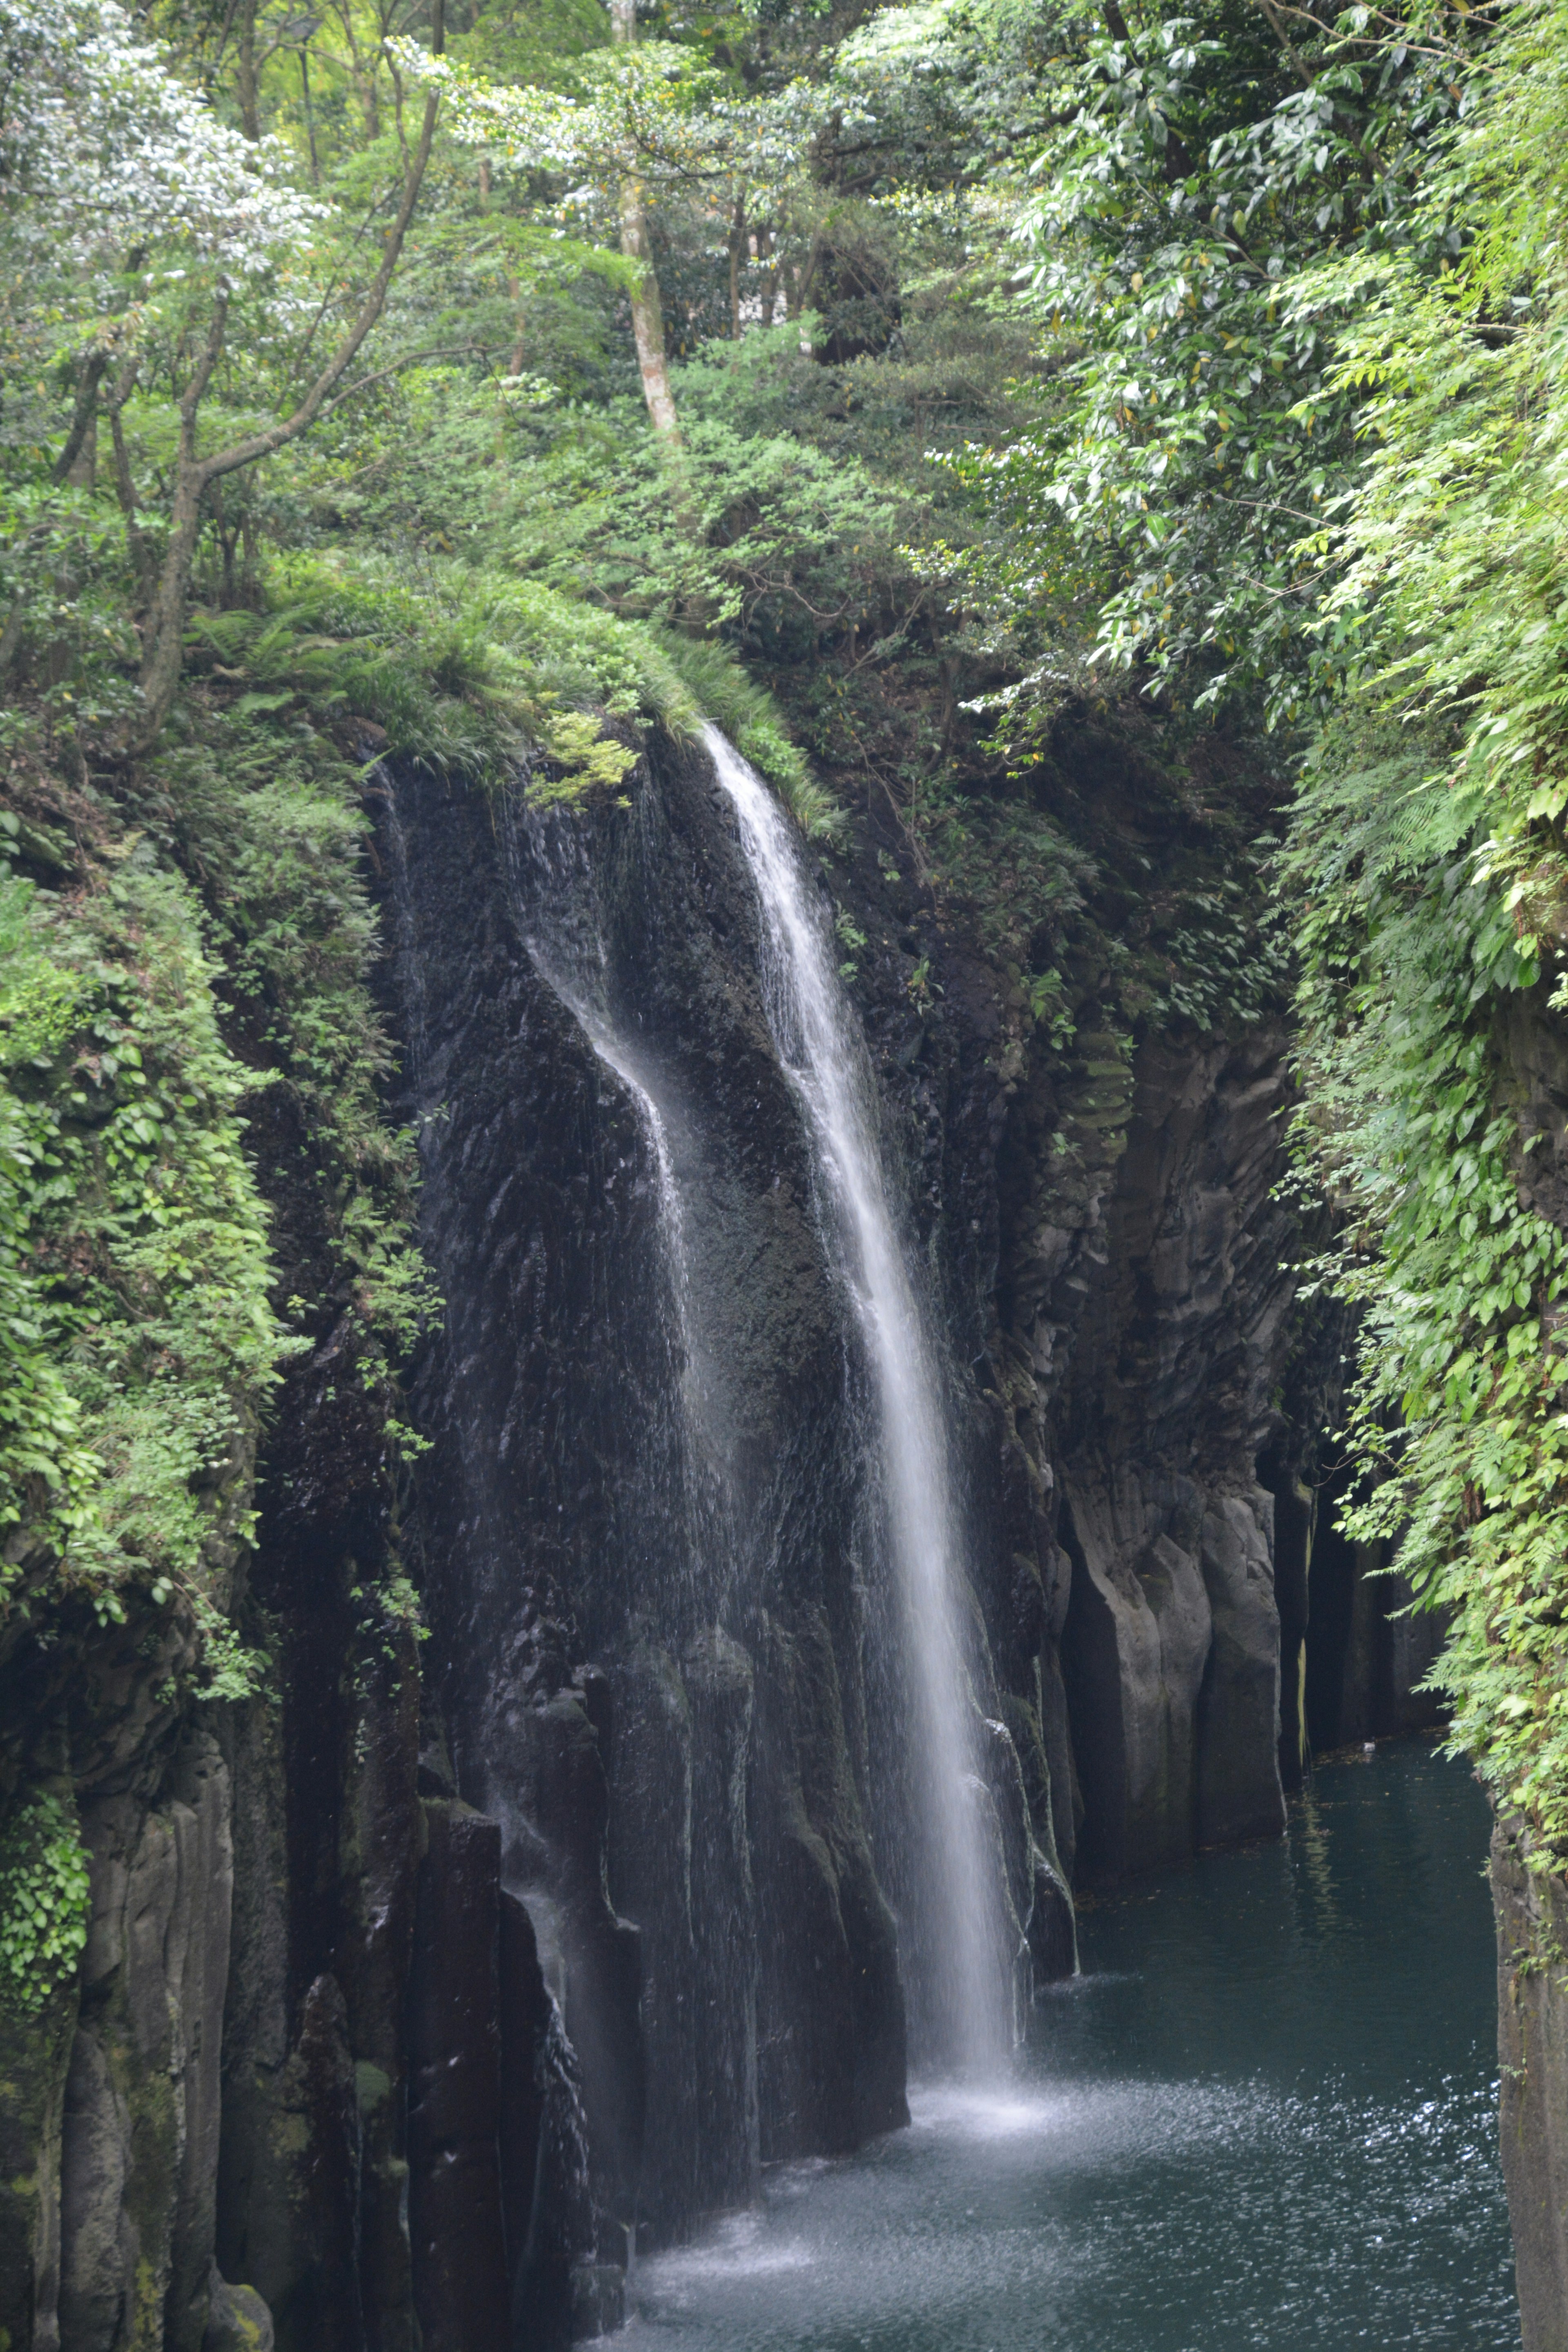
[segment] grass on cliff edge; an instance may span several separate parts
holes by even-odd
[[[364,716],[386,730],[388,751],[499,790],[525,772],[531,800],[569,803],[619,783],[637,756],[620,737],[653,723],[685,740],[711,719],[769,781],[808,836],[831,837],[842,823],[835,803],[810,774],[765,690],[750,679],[726,647],[629,622],[535,584],[455,562],[421,559],[416,579],[387,561],[356,552],[353,557],[280,557],[270,570],[266,611],[197,612],[191,627],[193,667],[212,679],[245,679],[239,711],[286,710],[292,697],[318,720]]]

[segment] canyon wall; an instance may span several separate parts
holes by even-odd
[[[771,1036],[758,982],[758,910],[728,808],[701,751],[664,743],[591,815],[531,817],[428,773],[383,773],[370,789],[404,1111],[422,1140],[424,1241],[446,1304],[412,1391],[426,1457],[398,1472],[342,1330],[293,1367],[266,1433],[255,1545],[226,1534],[252,1465],[237,1460],[214,1529],[269,1677],[258,1698],[176,1706],[169,1644],[195,1640],[177,1610],[39,1653],[16,1618],[0,1643],[6,1766],[75,1806],[92,1860],[92,1930],[79,1987],[5,2029],[0,2104],[0,2338],[11,2352],[279,2345],[293,2352],[529,2352],[614,2326],[628,2254],[747,2200],[771,2158],[843,2151],[902,2121],[911,2027],[901,1929],[911,1827],[888,1594],[872,1528],[865,1375],[819,1223],[799,1099]],[[899,860],[899,830],[866,815],[820,882],[862,938],[851,984],[879,1081],[886,1150],[940,1322],[970,1566],[964,1647],[984,1759],[983,1825],[1018,2001],[1075,1963],[1068,1888],[1279,1830],[1313,1686],[1337,1733],[1393,1727],[1415,1677],[1358,1563],[1334,1559],[1310,1479],[1327,1338],[1294,1318],[1280,1174],[1286,1039],[1278,1021],[1158,1024],[1134,1046],[1091,954],[1072,969],[1070,1035],[1028,1019],[1017,982]],[[287,1279],[303,1290],[321,1246],[287,1098],[261,1093],[252,1125]],[[1344,1637],[1310,1658],[1313,1548],[1346,1606]],[[1110,751],[1088,744],[1094,790],[1129,793]],[[419,1587],[429,1637],[416,1623],[391,1569]]]

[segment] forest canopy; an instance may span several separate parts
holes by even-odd
[[[1111,0],[0,0],[0,752],[8,772],[0,1210],[6,1574],[72,1585],[110,1613],[122,1585],[205,1590],[192,1491],[322,1310],[268,1291],[266,1230],[236,1123],[247,1056],[197,1003],[218,958],[247,1036],[329,1137],[331,1312],[353,1314],[365,1379],[394,1412],[395,1366],[429,1302],[410,1238],[411,1146],[384,1128],[357,784],[367,744],[568,799],[618,791],[639,730],[719,715],[823,842],[858,793],[894,810],[918,869],[966,906],[1043,1036],[1072,1036],[1065,941],[1121,892],[1113,854],[1067,838],[1034,785],[1065,710],[1118,709],[1178,777],[1247,772],[1247,791],[1209,788],[1240,895],[1138,884],[1137,951],[1107,950],[1129,1053],[1154,1017],[1224,1024],[1295,989],[1300,1182],[1331,1207],[1333,1239],[1308,1272],[1354,1307],[1366,1366],[1349,1404],[1357,1532],[1382,1543],[1453,1631],[1439,1670],[1460,1739],[1551,1855],[1568,1850],[1568,1244],[1511,1077],[1508,1039],[1568,1011],[1563,527],[1568,14],[1561,0],[1324,11],[1279,0],[1205,0],[1179,16]]]

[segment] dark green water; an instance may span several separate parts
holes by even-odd
[[[1482,1878],[1487,1809],[1468,1771],[1407,1743],[1381,1749],[1373,1762],[1322,1766],[1279,1845],[1199,1861],[1088,1913],[1082,1924],[1083,1981],[1051,1998],[1040,2049],[1010,2083],[988,2091],[937,2085],[913,2095],[914,2125],[849,2160],[774,2169],[758,2211],[729,2219],[706,2242],[639,2265],[627,2344],[662,2352],[1213,2352],[1517,2351],[1519,2337],[1506,2213],[1496,2153],[1494,1965],[1489,1907]]]

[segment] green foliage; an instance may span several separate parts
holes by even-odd
[[[694,712],[716,724],[752,766],[771,782],[808,838],[830,842],[844,832],[844,814],[831,794],[814,778],[803,756],[788,736],[773,698],[742,668],[731,652],[721,645],[667,630],[658,633],[655,640],[689,691]]]
[[[135,652],[125,605],[126,569],[121,520],[104,499],[48,483],[37,461],[7,483],[0,478],[0,611],[19,648],[30,644],[47,651],[35,691],[25,698],[8,694],[0,714],[0,754],[36,740],[52,753],[65,752],[127,717],[134,705],[134,688],[127,672]]]
[[[70,1507],[96,1476],[98,1462],[81,1441],[81,1407],[50,1344],[47,1318],[30,1273],[30,1209],[42,1171],[37,1165],[47,1139],[8,1087],[0,1096],[0,1525],[13,1529],[22,1517],[28,1491],[46,1493],[53,1505]],[[23,1062],[45,1061],[70,1029],[78,996],[71,976],[49,964],[28,932],[32,887],[7,876],[0,886],[0,1009]]]
[[[1310,765],[1285,872],[1300,913],[1308,1144],[1352,1221],[1345,1252],[1326,1272],[1363,1310],[1365,1336],[1352,1438],[1370,1485],[1350,1525],[1398,1543],[1398,1566],[1451,1626],[1435,1679],[1454,1703],[1453,1738],[1475,1757],[1500,1801],[1530,1817],[1542,1865],[1568,1853],[1568,1369],[1561,1332],[1568,1241],[1531,1156],[1545,1139],[1521,1130],[1513,1060],[1535,1031],[1550,1052],[1563,1013],[1564,715],[1563,611],[1563,282],[1552,222],[1568,110],[1560,5],[1519,11],[1498,36],[1426,200],[1430,216],[1463,219],[1471,232],[1458,264],[1429,281],[1403,263],[1361,281],[1362,309],[1341,340],[1337,383],[1361,400],[1366,476],[1342,510],[1343,570],[1328,614],[1357,682]]]
[[[318,1342],[339,1314],[351,1317],[356,1374],[368,1388],[386,1389],[434,1304],[427,1275],[412,1239],[416,1179],[413,1137],[387,1127],[380,1097],[395,1061],[369,990],[380,937],[363,879],[363,845],[367,828],[353,768],[332,743],[276,711],[246,711],[243,693],[231,709],[193,710],[194,740],[160,762],[161,815],[171,852],[198,878],[224,967],[226,988],[251,1046],[275,1071],[273,1082],[291,1097],[300,1131],[311,1137],[311,1176],[329,1254],[302,1320]]]
[[[680,494],[675,497],[662,457],[629,416],[614,437],[588,429],[516,472],[520,519],[508,541],[508,559],[520,571],[576,593],[600,597],[619,614],[664,621],[690,618],[750,637],[815,646],[826,633],[846,630],[876,610],[885,576],[902,568],[900,543],[914,521],[848,451],[832,457],[795,435],[751,431],[731,414],[737,390],[718,368],[695,364],[676,376],[687,414]],[[768,363],[761,349],[735,365],[748,374]]]
[[[1025,975],[1026,988],[1034,987],[1043,1018],[1058,994],[1049,979],[1098,873],[1093,862],[1050,815],[1032,804],[974,795],[946,798],[928,824],[925,837],[941,883],[974,907],[981,942],[1003,967]]]
[[[1310,770],[1287,870],[1310,898],[1301,1001],[1310,1095],[1301,1134],[1351,1218],[1347,1244],[1320,1270],[1363,1310],[1362,1365],[1350,1437],[1370,1487],[1347,1521],[1353,1535],[1389,1539],[1423,1603],[1449,1612],[1452,1632],[1436,1678],[1455,1702],[1453,1738],[1477,1758],[1501,1798],[1530,1811],[1548,1848],[1568,1843],[1568,1457],[1558,1301],[1568,1280],[1568,1235],[1521,1197],[1520,1131],[1501,1102],[1499,1021],[1510,999],[1538,985],[1539,965],[1496,889],[1475,887],[1475,794],[1459,800],[1423,765],[1419,743],[1335,730]]]
[[[216,667],[242,663],[252,710],[282,710],[293,698],[319,721],[366,717],[387,732],[389,751],[491,786],[511,782],[543,751],[550,797],[567,798],[618,782],[636,756],[580,723],[590,710],[624,721],[687,717],[680,682],[651,641],[603,611],[582,607],[534,584],[427,559],[416,587],[392,563],[356,554],[353,559],[303,556],[277,564],[270,583],[269,610],[198,613],[192,634]]]
[[[25,2016],[36,2014],[74,1973],[88,1938],[90,1891],[88,1864],[74,1818],[56,1795],[46,1791],[16,1807],[0,1834],[0,2003]]]
[[[60,898],[8,880],[0,982],[0,1111],[5,1278],[12,1296],[5,1433],[0,1461],[0,1523],[16,1531],[5,1584],[40,1541],[53,1551],[59,1584],[87,1590],[105,1614],[122,1614],[117,1589],[134,1580],[163,1603],[177,1590],[202,1622],[212,1618],[214,1491],[239,1473],[257,1407],[274,1380],[282,1347],[268,1306],[265,1216],[244,1148],[238,1105],[255,1082],[220,1040],[211,989],[216,975],[190,888],[132,848],[95,891]]]
[[[1332,367],[1335,331],[1356,312],[1362,281],[1324,260],[1405,256],[1408,268],[1429,272],[1455,240],[1447,222],[1415,202],[1433,144],[1453,110],[1453,57],[1368,35],[1351,11],[1335,30],[1212,1],[1205,7],[1086,43],[1059,95],[1069,124],[1042,143],[1016,232],[1034,251],[1033,296],[1060,370],[1058,396],[1040,429],[1001,450],[974,449],[956,462],[992,517],[1023,539],[1032,556],[998,568],[987,550],[965,569],[1014,603],[1048,612],[1094,582],[1098,660],[1205,708],[1238,694],[1261,698],[1273,723],[1301,718],[1321,682],[1312,657],[1321,598],[1331,577],[1324,524],[1355,470],[1355,392]]]

